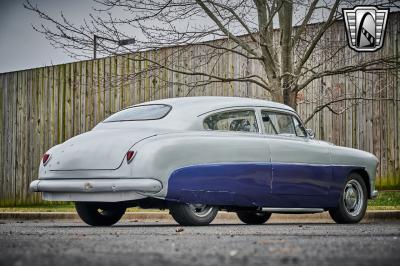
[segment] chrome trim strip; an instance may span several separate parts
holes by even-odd
[[[268,207],[264,207],[263,206],[262,211],[276,213],[317,213],[324,212],[324,209],[320,208],[280,208]]]
[[[63,179],[41,180],[36,180],[31,183],[29,188],[31,192],[82,192],[86,193],[101,192],[126,192],[130,191],[141,192],[151,192],[155,193],[160,191],[162,188],[162,184],[160,181],[153,179],[139,179],[134,179]]]

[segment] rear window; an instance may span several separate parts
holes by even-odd
[[[166,116],[170,111],[172,107],[168,105],[158,104],[152,105],[144,105],[132,107],[123,110],[112,115],[102,122],[112,122],[131,121],[154,120],[160,119]]]

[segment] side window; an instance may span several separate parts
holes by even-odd
[[[294,124],[292,119],[292,115],[281,113],[270,112],[266,111],[262,111],[262,115],[263,121],[265,128],[266,134],[287,134],[296,135]]]
[[[262,119],[266,135],[267,134],[276,134],[278,133],[273,123],[272,122],[270,115],[269,116],[268,112],[262,111]]]
[[[293,120],[296,133],[297,136],[301,137],[305,137],[306,135],[306,134],[305,130],[303,126],[297,118],[293,116]]]
[[[258,127],[255,112],[251,110],[238,110],[236,111],[222,112],[210,116],[205,119],[203,123],[205,129],[212,130],[238,131],[245,132],[253,132],[258,133]]]

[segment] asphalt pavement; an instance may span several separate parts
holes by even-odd
[[[354,225],[339,225],[332,223],[281,223],[273,221],[264,225],[254,226],[246,225],[227,220],[220,220],[207,227],[182,227],[171,221],[148,221],[126,220],[112,227],[90,227],[77,220],[33,221],[1,220],[0,225],[0,265],[64,265],[68,266],[111,265],[171,265],[175,266],[184,265],[336,265],[400,265],[400,221],[365,223]]]

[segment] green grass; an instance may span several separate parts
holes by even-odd
[[[70,212],[74,211],[74,204],[72,203],[49,204],[44,203],[43,204],[33,205],[24,205],[12,207],[0,207],[0,212]]]
[[[14,207],[0,207],[0,212],[75,212],[74,203],[61,203],[57,204],[51,203],[48,204],[44,203],[39,205],[25,205]],[[380,191],[377,198],[373,200],[369,200],[368,205],[368,210],[400,210],[400,191]],[[135,212],[146,211],[155,212],[160,210],[152,209],[141,209],[137,207],[127,209],[128,212]]]
[[[398,209],[400,209],[400,191],[380,191],[377,198],[374,199],[369,201],[369,206],[384,207],[394,207]]]

